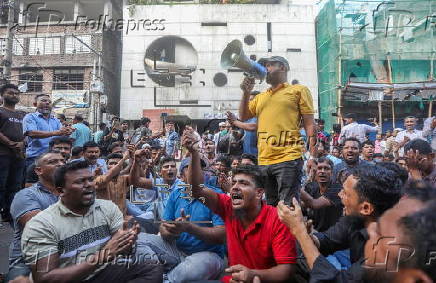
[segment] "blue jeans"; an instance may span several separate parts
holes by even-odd
[[[283,199],[286,204],[292,203],[292,198],[295,197],[298,201],[300,198],[300,190],[303,162],[301,158],[296,160],[282,162],[277,164],[269,165],[261,165],[260,168],[265,181],[264,185],[266,196],[267,204],[274,206],[277,206],[278,202]]]
[[[13,199],[16,192],[22,188],[23,181],[24,175],[24,160],[17,158],[13,156],[5,155],[0,155],[0,207],[5,213],[9,213],[11,203]]]
[[[200,280],[204,280],[217,279],[224,269],[224,260],[216,253],[205,251],[195,253],[191,255],[187,255],[178,249],[174,241],[172,242],[168,242],[162,239],[160,235],[155,235],[140,233],[138,236],[136,253],[138,258],[145,255],[152,258],[158,257],[160,261],[164,263],[165,270],[167,270],[167,277],[170,283],[189,282]]]

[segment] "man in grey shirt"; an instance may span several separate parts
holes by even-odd
[[[15,278],[21,275],[26,276],[30,274],[30,268],[24,262],[22,257],[20,244],[22,232],[27,222],[33,217],[40,212],[58,201],[58,195],[52,177],[55,169],[65,164],[63,154],[54,152],[49,152],[41,155],[36,161],[34,170],[38,177],[38,182],[30,187],[23,189],[16,194],[11,205],[11,213],[14,223],[14,237],[10,247],[9,262],[9,270],[6,282]]]

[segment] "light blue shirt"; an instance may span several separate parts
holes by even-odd
[[[23,132],[26,136],[26,134],[31,131],[40,131],[51,132],[56,131],[61,129],[62,125],[60,121],[51,114],[50,114],[49,118],[44,118],[42,114],[38,112],[34,112],[26,115],[23,120]],[[37,157],[48,150],[50,141],[55,137],[41,138],[35,138],[27,137],[26,158],[33,158]]]
[[[71,135],[70,137],[74,139],[73,146],[74,147],[78,147],[76,146],[82,147],[84,143],[85,143],[92,140],[92,136],[91,131],[87,126],[82,123],[78,123],[71,126],[76,129]]]
[[[155,186],[158,185],[163,185],[165,184],[162,178],[156,178],[153,189],[156,193],[155,196],[156,198],[153,203],[147,210],[149,212],[153,212],[153,214],[155,218],[160,220],[163,216],[167,201],[169,199],[170,193],[176,189],[181,185],[185,184],[180,179],[176,179],[172,185],[168,188],[167,188],[160,186]]]
[[[101,167],[103,175],[104,173],[105,175],[108,171],[107,165],[105,160],[98,158],[96,164],[94,165],[89,165],[88,169],[92,172],[90,173],[94,173],[95,170],[99,167]],[[79,161],[83,161],[85,160],[83,156],[82,158],[72,160],[69,162]]]

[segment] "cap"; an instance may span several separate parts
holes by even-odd
[[[226,123],[224,122],[220,122],[218,125],[221,127],[222,126],[226,126]]]
[[[280,56],[273,56],[268,58],[263,58],[259,59],[258,63],[262,65],[265,65],[266,62],[278,62],[282,63],[285,67],[288,72],[290,69],[288,61],[284,57]]]

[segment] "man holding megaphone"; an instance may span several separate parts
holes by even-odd
[[[243,94],[239,109],[239,117],[243,121],[256,116],[258,120],[258,162],[265,177],[265,186],[267,203],[276,206],[280,200],[284,200],[286,204],[290,204],[293,197],[299,198],[303,161],[302,157],[304,144],[299,131],[301,120],[307,135],[311,156],[315,156],[316,146],[316,133],[315,129],[313,100],[309,89],[305,86],[297,84],[291,86],[287,81],[287,74],[289,70],[289,62],[281,56],[271,56],[273,57],[260,59],[259,63],[265,67],[267,71],[266,81],[271,87],[267,90],[257,95],[253,100],[249,101],[250,95],[254,87],[255,79],[250,76],[245,77],[241,85]]]

